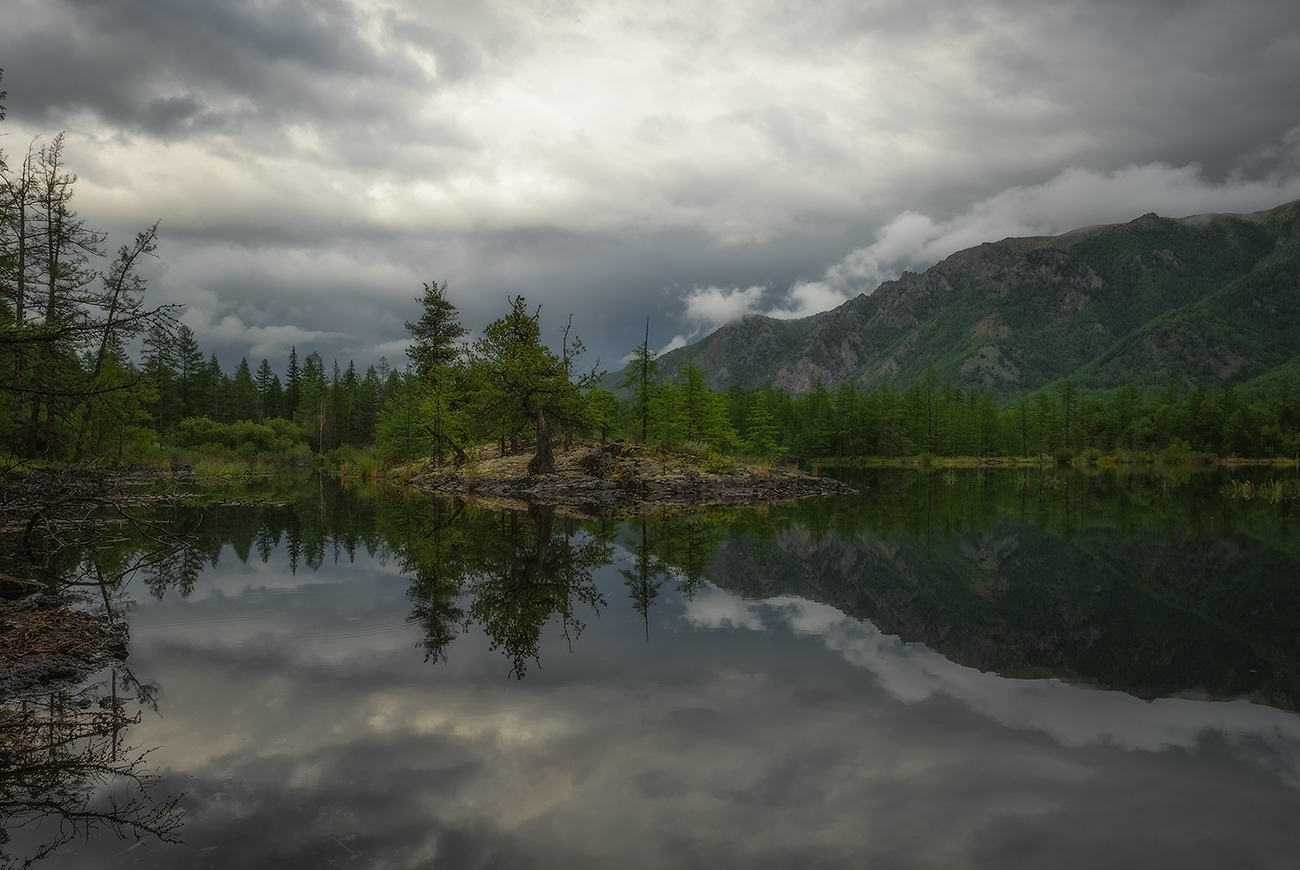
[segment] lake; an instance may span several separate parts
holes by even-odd
[[[181,844],[117,838],[106,824],[53,850],[41,867],[976,867],[1297,867],[1300,836],[1300,506],[1291,495],[1296,473],[1268,469],[1171,474],[1009,469],[994,471],[838,471],[860,495],[756,508],[721,508],[616,520],[576,519],[561,509],[498,510],[419,495],[351,491],[328,479],[257,485],[227,498],[156,509],[154,531],[124,530],[48,561],[56,571],[123,578],[110,600],[130,625],[128,669],[99,679],[89,698],[117,694],[140,720],[118,725],[102,750],[115,760],[152,749],[135,771],[155,774],[148,800],[174,799]],[[53,839],[56,822],[25,816],[3,849],[17,863]],[[122,777],[90,778],[89,809],[129,798]]]

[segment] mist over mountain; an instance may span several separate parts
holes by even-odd
[[[1245,383],[1300,369],[1300,204],[1299,200],[1251,215],[1210,214],[1174,219],[1147,214],[1124,224],[1083,228],[1053,237],[1010,238],[959,251],[921,273],[908,272],[831,310],[791,321],[752,314],[727,324],[696,343],[664,354],[658,365],[667,380],[690,362],[705,372],[710,389],[772,385],[798,396],[819,382],[830,388],[844,381],[866,391],[887,383],[902,388],[922,378],[930,364],[939,380],[1007,399],[1069,377],[1084,388]],[[622,378],[611,374],[605,385],[615,387]]]

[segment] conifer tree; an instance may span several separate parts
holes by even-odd
[[[262,358],[255,376],[255,382],[264,418],[274,418],[280,416],[281,392],[281,386],[278,378],[273,371],[267,358]]]
[[[327,448],[325,439],[328,421],[328,408],[329,390],[323,360],[314,350],[305,357],[300,386],[300,397],[295,419],[298,423],[308,430],[314,442],[316,452],[322,452]]]
[[[301,396],[301,379],[302,373],[297,360],[296,345],[291,347],[285,383],[284,410],[284,416],[288,419],[295,419]]]
[[[231,408],[232,422],[240,420],[255,420],[260,422],[261,415],[260,400],[257,388],[246,357],[241,357],[231,382]]]
[[[645,338],[642,344],[635,349],[621,387],[633,389],[633,412],[640,425],[640,441],[646,443],[648,436],[652,398],[658,373],[658,365],[655,354],[649,348],[649,318],[647,318]]]
[[[424,283],[424,294],[419,300],[423,309],[420,317],[416,322],[407,321],[405,325],[413,340],[407,352],[415,366],[415,374],[421,380],[427,382],[448,370],[461,352],[458,342],[467,334],[467,330],[459,323],[456,309],[447,296],[447,283],[440,284],[436,282]]]
[[[776,453],[778,446],[776,440],[778,430],[772,415],[768,410],[766,390],[755,392],[748,412],[745,445],[747,450],[760,459],[770,460]]]
[[[158,395],[155,411],[155,428],[160,433],[180,419],[176,393],[175,338],[163,324],[156,323],[151,326],[144,339],[143,367],[144,375],[152,381]]]
[[[173,360],[176,372],[177,388],[177,418],[196,416],[206,413],[212,381],[209,367],[205,364],[203,355],[194,333],[189,326],[182,324],[177,330],[173,347]]]
[[[576,386],[570,382],[565,362],[541,342],[540,309],[530,315],[523,296],[511,299],[511,311],[504,317],[490,324],[473,349],[472,373],[478,385],[476,404],[481,413],[494,415],[501,423],[517,432],[531,424],[536,434],[536,451],[529,465],[529,474],[545,474],[554,472],[551,424],[581,406]]]

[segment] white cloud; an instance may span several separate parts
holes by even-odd
[[[686,346],[689,342],[688,336],[678,334],[665,345],[657,351],[656,355],[660,356],[678,348]],[[629,356],[626,361],[632,358]]]
[[[747,314],[758,312],[767,289],[763,286],[751,286],[747,288],[710,286],[693,288],[684,298],[686,318],[691,322],[709,327],[720,326]]]
[[[699,335],[749,314],[758,314],[779,319],[792,319],[808,316],[834,307],[849,299],[848,294],[823,282],[799,281],[783,294],[778,294],[763,286],[737,287],[696,287],[683,296],[684,318],[695,327],[689,333],[676,335],[661,353],[683,346]]]
[[[767,288],[755,285],[746,288],[710,286],[693,288],[680,298],[684,308],[683,318],[691,326],[686,332],[675,335],[657,354],[660,355],[687,345],[700,336],[748,314],[760,313]]]
[[[894,279],[905,269],[921,270],[960,250],[1009,237],[1054,235],[1089,226],[1125,222],[1150,211],[1172,218],[1208,213],[1249,213],[1300,198],[1300,172],[1284,171],[1254,181],[1235,174],[1218,183],[1207,180],[1197,164],[1175,167],[1160,162],[1108,172],[1069,168],[1044,184],[1015,186],[974,204],[953,218],[941,220],[913,211],[904,211],[884,225],[872,244],[855,250],[827,270],[819,281],[796,283],[788,293],[795,305],[778,306],[767,313],[771,316],[801,317],[831,308],[858,292],[871,292],[883,281]],[[1297,126],[1281,143],[1300,157],[1300,130]],[[1295,158],[1282,163],[1289,168]]]
[[[798,281],[788,292],[786,298],[764,313],[768,316],[779,319],[791,319],[804,317],[834,308],[846,301],[851,294],[831,286],[827,282]]]

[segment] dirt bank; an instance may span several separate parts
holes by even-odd
[[[482,456],[458,468],[445,467],[418,474],[410,480],[411,485],[432,492],[577,506],[631,513],[645,512],[669,506],[756,504],[818,496],[851,494],[855,490],[834,479],[813,477],[793,469],[766,468],[737,464],[725,474],[706,469],[709,463],[692,454],[653,450],[619,442],[603,445],[584,445],[556,454],[556,473],[530,476],[526,470],[530,455]]]
[[[108,664],[110,660],[126,659],[128,638],[126,624],[113,622],[102,614],[70,609],[61,599],[39,593],[19,601],[0,601],[0,699],[79,682]]]

